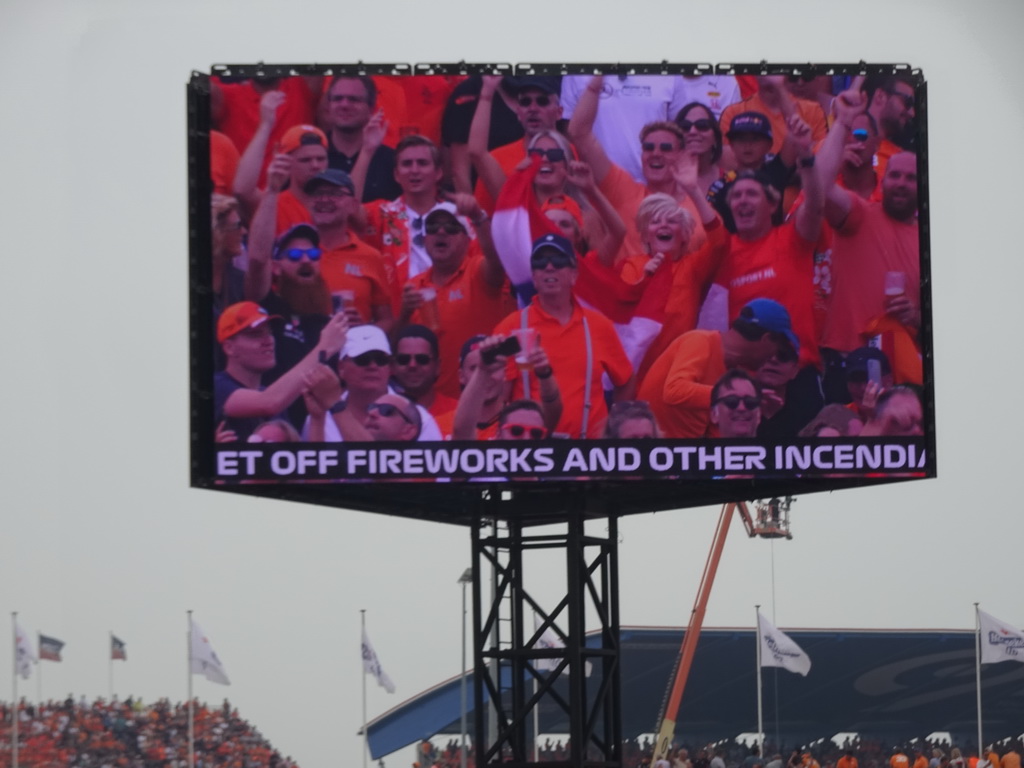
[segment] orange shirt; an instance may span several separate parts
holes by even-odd
[[[915,760],[913,764],[912,768],[928,768],[928,759],[923,755],[918,755]]]
[[[671,343],[665,351],[651,366],[640,385],[638,399],[648,402],[664,436],[671,438],[700,438],[709,434],[711,388],[726,371],[721,335],[718,331],[694,330],[684,334]]]
[[[434,271],[432,267],[410,281],[415,288],[434,287],[436,291],[440,327],[437,331],[440,355],[440,375],[436,385],[437,392],[457,399],[461,391],[458,380],[459,354],[463,343],[473,335],[490,333],[491,329],[515,307],[507,282],[498,287],[490,286],[484,278],[484,257],[478,248],[471,247],[461,266],[443,285],[434,284]],[[411,316],[411,322],[425,324],[422,311],[418,310]]]
[[[507,177],[513,173],[516,167],[527,155],[527,143],[528,139],[524,138],[517,141],[497,148],[489,153],[497,162]],[[495,202],[481,180],[478,179],[474,191],[474,195],[483,209],[489,214],[493,214]]]
[[[210,173],[214,188],[214,192],[226,195],[233,195],[233,183],[240,158],[240,153],[228,137],[219,131],[210,130]]]
[[[836,761],[836,768],[859,768],[859,764],[857,758],[853,756],[846,756],[845,754]]]
[[[617,261],[645,251],[645,247],[635,224],[637,211],[641,203],[651,192],[645,185],[637,181],[619,166],[612,165],[611,169],[601,182],[599,188],[619,214],[628,229],[625,239],[616,257]],[[687,247],[688,252],[697,251],[707,239],[700,215],[692,201],[688,197],[679,204],[690,213],[695,223],[695,227]]]
[[[574,303],[571,317],[565,325],[544,311],[536,298],[526,310],[528,327],[536,329],[542,346],[550,360],[560,392],[563,406],[562,416],[554,431],[579,438],[583,427],[587,358],[583,319],[587,319],[593,354],[590,382],[591,390],[589,415],[586,426],[586,437],[599,438],[607,413],[601,377],[607,373],[615,388],[627,384],[633,375],[633,369],[611,322],[601,314],[581,307]],[[528,397],[539,399],[539,385],[531,370],[528,377],[529,392],[524,394],[523,377],[517,369],[514,360],[510,360],[505,379],[513,382],[512,400]],[[493,334],[508,335],[511,331],[522,327],[521,311],[509,315],[494,328]]]
[[[347,245],[331,250],[325,250],[321,258],[321,273],[331,293],[335,295],[342,291],[351,291],[355,307],[366,322],[371,322],[374,316],[372,307],[391,304],[391,290],[381,253],[351,234]]]
[[[831,288],[821,340],[823,346],[846,352],[863,345],[862,336],[872,319],[884,314],[884,284],[886,271],[904,272],[906,294],[916,306],[920,307],[920,262],[918,225],[916,217],[904,223],[891,218],[884,212],[881,203],[869,203],[851,194],[852,207],[846,221],[834,234],[831,261]]]
[[[804,240],[797,231],[794,218],[790,218],[785,224],[773,228],[764,237],[751,241],[744,240],[735,235],[731,237],[730,250],[715,281],[726,287],[729,293],[729,323],[734,322],[745,303],[757,298],[770,298],[782,304],[789,313],[793,330],[800,342],[800,365],[820,365],[817,328],[814,313],[814,243]]]
[[[776,155],[780,150],[788,131],[785,119],[781,113],[768,107],[761,98],[760,93],[756,93],[749,98],[732,104],[723,110],[720,121],[723,136],[728,133],[732,119],[738,114],[749,111],[759,112],[766,116],[771,124],[773,143],[770,152]],[[817,142],[825,138],[828,132],[827,122],[824,111],[819,103],[802,99],[794,99],[797,111],[810,128],[813,142]]]
[[[662,329],[646,352],[640,371],[641,376],[674,339],[696,327],[699,311],[713,278],[729,250],[729,235],[720,219],[716,219],[707,229],[707,240],[698,251],[685,254],[680,260],[671,263],[672,283],[666,306]],[[628,258],[622,265],[621,274],[625,282],[635,282],[640,275],[649,257],[645,254]]]
[[[414,134],[426,136],[440,147],[441,143],[440,131],[442,114],[448,98],[454,88],[466,76],[422,75],[405,75],[401,76],[373,76],[372,80],[378,89],[377,108],[383,112],[388,128],[384,143],[393,148],[403,137]]]
[[[291,227],[301,223],[312,223],[312,215],[305,205],[289,190],[285,190],[278,195],[275,236],[279,236]]]
[[[1011,748],[1006,754],[1004,754],[1001,760],[1001,768],[1021,768],[1021,759],[1019,754]]]
[[[900,752],[890,757],[890,764],[891,768],[909,768],[910,764],[909,758],[901,752]]]

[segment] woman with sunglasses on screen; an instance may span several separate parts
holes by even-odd
[[[683,107],[675,117],[675,122],[684,134],[684,147],[686,151],[695,155],[698,160],[698,189],[706,195],[711,185],[721,177],[723,170],[720,165],[723,148],[723,138],[721,129],[711,110],[705,105],[699,102],[691,102]]]
[[[533,188],[538,204],[574,244],[581,255],[594,251],[603,262],[611,261],[625,236],[626,227],[618,213],[594,182],[592,174],[586,164],[575,160],[575,152],[565,136],[553,129],[541,129],[526,138],[527,156],[515,167],[515,171],[522,171],[536,164]],[[473,166],[483,185],[493,199],[497,199],[508,177],[504,169],[487,150],[487,139],[490,128],[490,109],[478,108],[474,116],[469,135],[468,150]],[[493,91],[501,77],[486,76],[483,89]]]

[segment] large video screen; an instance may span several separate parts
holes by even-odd
[[[460,522],[475,500],[504,500],[507,514],[528,514],[589,500],[608,513],[643,511],[935,476],[927,203],[926,89],[922,74],[906,65],[849,66],[279,66],[217,66],[189,83],[192,379],[192,482],[197,486]]]

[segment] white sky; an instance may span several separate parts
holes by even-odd
[[[361,764],[359,610],[367,608],[369,633],[399,693],[370,688],[370,716],[459,671],[460,575],[469,562],[469,533],[461,528],[188,489],[188,367],[185,88],[190,72],[218,62],[639,61],[907,62],[923,69],[929,83],[939,480],[801,498],[795,507],[793,542],[747,541],[733,529],[708,611],[707,626],[752,626],[755,602],[771,608],[771,552],[775,548],[779,627],[967,628],[973,626],[972,601],[1015,626],[1024,625],[1019,576],[1024,523],[1013,502],[1019,455],[1007,436],[1021,432],[1018,382],[993,373],[1019,369],[1022,154],[1016,139],[1024,125],[1019,76],[1024,6],[1017,1],[704,2],[521,2],[490,15],[487,4],[464,0],[376,3],[179,0],[173,4],[106,0],[6,0],[0,7],[0,168],[5,181],[0,196],[7,290],[0,309],[4,379],[0,557],[0,615],[18,610],[24,627],[66,640],[65,662],[44,666],[43,696],[107,695],[108,630],[125,639],[130,660],[115,667],[117,693],[182,701],[186,693],[185,610],[194,609],[232,676],[227,690],[196,678],[196,694],[214,703],[226,694],[279,748],[308,767]],[[689,613],[717,515],[715,508],[630,517],[621,523],[621,603],[623,624],[682,625]],[[0,700],[11,697],[10,664],[0,663]],[[9,630],[0,634],[0,659],[12,650]],[[21,689],[35,697],[35,678]]]

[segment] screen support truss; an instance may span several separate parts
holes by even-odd
[[[545,526],[542,533],[514,518],[497,524],[479,517],[472,528],[474,617],[473,632],[475,701],[486,703],[475,707],[475,749],[477,766],[502,764],[503,768],[535,765],[538,761],[535,740],[538,722],[569,736],[566,760],[545,760],[545,766],[564,764],[580,768],[618,768],[622,763],[617,531],[617,517],[608,515],[603,536],[585,532],[586,513],[579,509],[559,516],[561,532],[550,533],[551,526]],[[550,612],[526,588],[533,553],[541,550],[563,551],[565,562],[566,584],[564,596]],[[586,646],[586,620],[598,622],[591,647]],[[543,582],[545,599],[550,602],[550,570]]]

